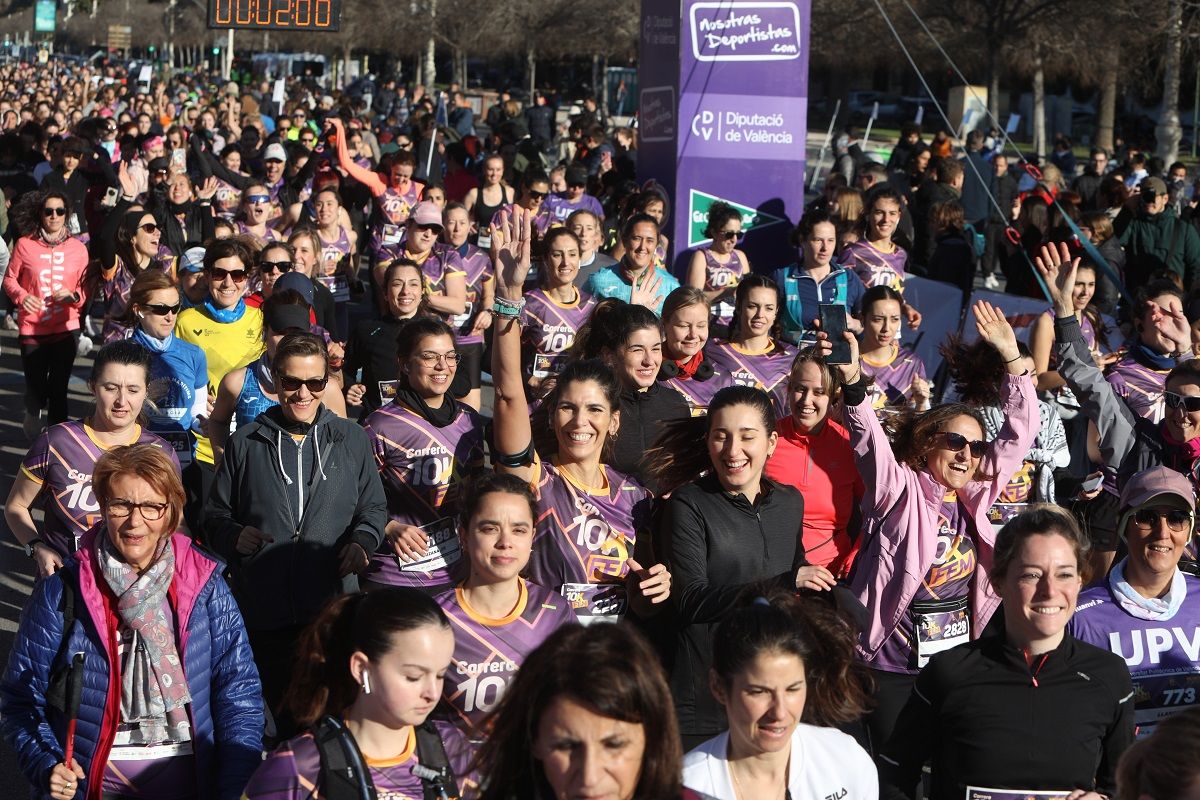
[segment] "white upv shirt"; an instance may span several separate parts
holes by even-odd
[[[877,768],[869,755],[852,737],[835,729],[799,724],[792,736],[788,780],[788,788],[791,800],[879,800]],[[735,800],[736,796],[727,762],[729,735],[728,730],[694,749],[684,756],[683,782],[686,787],[702,795],[705,800]]]

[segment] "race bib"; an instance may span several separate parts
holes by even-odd
[[[170,444],[182,468],[192,462],[193,442],[190,432],[181,430],[155,431],[155,434]]]
[[[917,602],[912,605],[915,618],[917,665],[919,669],[924,669],[932,655],[970,641],[970,620],[967,597],[954,600],[933,602]]]
[[[378,386],[381,402],[385,404],[395,399],[398,389],[398,380],[390,380],[386,381],[379,381]]]
[[[733,304],[725,301],[721,301],[717,303],[716,310],[716,317],[723,320],[733,318],[735,312],[735,308]]]
[[[471,321],[474,311],[474,303],[469,300],[466,303],[465,311],[461,314],[455,315],[451,317],[450,325],[454,330],[459,331],[463,330],[467,324]]]
[[[1170,716],[1195,706],[1200,698],[1200,674],[1188,673],[1176,673],[1174,674],[1144,675],[1134,676],[1135,702],[1135,721],[1139,738],[1148,734],[1155,724]]]
[[[627,606],[627,598],[624,585],[619,584],[564,583],[561,588],[561,594],[568,600],[581,625],[587,625],[597,622],[617,622],[625,613]]]
[[[994,525],[1001,526],[1028,509],[1028,503],[1001,503],[997,502],[988,510],[988,518]]]
[[[486,251],[490,249],[491,243],[491,238],[490,234],[481,234],[477,238],[476,243],[479,248]]]
[[[545,378],[558,373],[557,367],[562,356],[555,354],[535,354],[532,369],[532,376],[538,378]]]
[[[343,274],[322,276],[317,279],[330,290],[335,302],[347,302],[350,298],[350,292],[348,278]]]
[[[1008,789],[998,789],[967,786],[964,800],[1060,800],[1069,796],[1071,792],[1063,791],[1039,791]]]
[[[399,570],[406,573],[430,573],[450,567],[459,562],[462,555],[453,517],[446,517],[421,527],[428,537],[426,553],[418,562],[402,562],[397,555]]]
[[[402,226],[388,223],[384,223],[382,231],[382,241],[384,245],[400,245],[403,230]]]

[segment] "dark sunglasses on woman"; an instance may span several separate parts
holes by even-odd
[[[284,390],[289,392],[298,391],[302,385],[306,386],[311,393],[318,393],[324,391],[328,383],[328,376],[319,379],[315,378],[306,380],[291,376],[279,375],[278,380],[279,386]]]
[[[985,454],[987,447],[987,442],[979,440],[971,441],[961,434],[953,432],[940,432],[939,435],[943,437],[945,442],[945,449],[952,452],[958,452],[962,451],[964,447],[969,447],[971,456],[975,458],[980,458]]]
[[[1171,409],[1177,409],[1182,407],[1189,412],[1193,412],[1200,411],[1200,396],[1186,396],[1171,392],[1164,392],[1163,397],[1166,406]]]
[[[45,207],[42,211],[43,216],[48,217],[63,217],[67,214],[65,207]]]

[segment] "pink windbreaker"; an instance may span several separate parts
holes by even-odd
[[[858,649],[860,656],[871,662],[898,624],[934,562],[937,544],[937,516],[945,491],[926,471],[917,472],[898,461],[869,401],[846,408],[846,426],[867,491],[862,502],[863,532],[851,586],[868,611],[868,624],[861,635]],[[995,532],[987,513],[1025,458],[1040,428],[1039,410],[1032,380],[1027,376],[1006,376],[1001,391],[1001,409],[1005,422],[980,463],[982,473],[996,477],[990,481],[969,481],[957,494],[975,524],[975,544],[978,559],[970,596],[972,640],[980,635],[1000,601],[986,576],[993,563]]]
[[[77,330],[80,326],[80,310],[88,300],[83,295],[83,283],[89,260],[87,249],[77,238],[69,237],[54,248],[37,238],[26,236],[17,241],[3,283],[3,288],[18,310],[19,335],[23,337],[40,336]],[[29,313],[20,305],[29,294],[40,296],[45,304],[41,312]],[[53,301],[53,295],[60,290],[77,293],[81,296],[77,303],[64,303]]]

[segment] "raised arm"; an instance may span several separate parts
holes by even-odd
[[[529,271],[532,237],[532,217],[523,208],[515,207],[510,215],[503,211],[499,224],[493,224],[491,249],[496,283],[495,295],[497,304],[507,311],[496,316],[493,344],[492,371],[495,392],[493,429],[495,452],[499,458],[509,457],[512,463],[503,465],[503,469],[530,480],[534,471],[528,457],[521,464],[512,458],[529,452],[532,441],[530,415],[521,373],[521,330],[516,316],[523,305],[522,288]]]
[[[1079,402],[1084,413],[1097,427],[1101,455],[1105,464],[1115,470],[1134,449],[1136,442],[1136,417],[1117,394],[1094,362],[1071,305],[1069,287],[1073,286],[1079,259],[1072,260],[1064,244],[1061,248],[1045,246],[1035,261],[1036,266],[1044,278],[1055,306],[1055,330],[1058,371]]]
[[[345,173],[367,186],[374,196],[378,197],[386,191],[386,185],[378,174],[372,170],[364,168],[353,161],[346,148],[344,125],[340,119],[334,117],[329,119],[329,124],[336,132],[336,148],[338,165]]]

